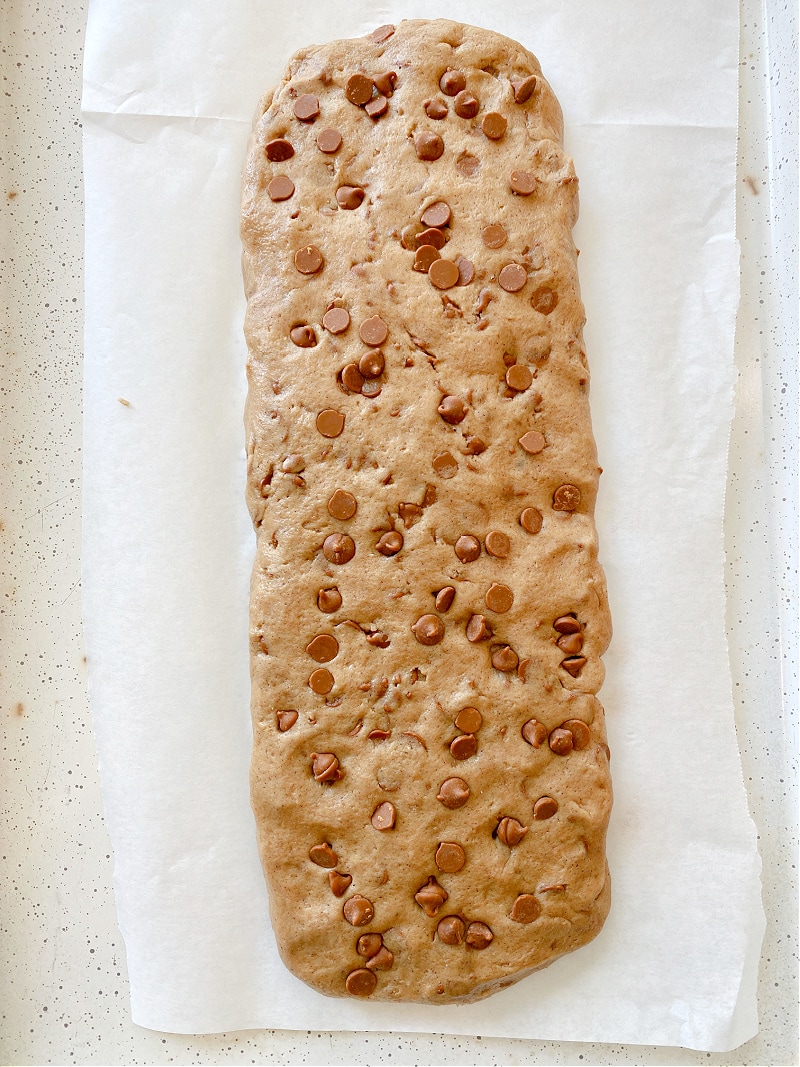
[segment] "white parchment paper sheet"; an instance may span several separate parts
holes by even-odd
[[[736,0],[678,0],[667,6],[635,0],[544,0],[506,5],[447,0],[438,3],[293,0],[289,5],[253,0],[92,0],[84,76],[86,255],[85,469],[83,589],[90,681],[107,819],[115,854],[118,916],[127,947],[134,1021],[149,1028],[203,1033],[251,1027],[416,1031],[732,1048],[756,1032],[755,975],[763,926],[754,828],[748,815],[735,734],[724,625],[722,520],[733,381],[733,329],[738,296],[738,257],[734,226],[738,22]],[[384,22],[435,14],[481,25],[513,36],[536,53],[564,108],[567,144],[581,179],[582,216],[577,229],[596,435],[604,468],[598,518],[615,628],[605,688],[616,800],[608,848],[615,896],[609,921],[596,942],[480,1005],[436,1008],[326,999],[284,970],[274,945],[248,801],[249,723],[247,588],[253,541],[243,498],[244,303],[239,273],[238,216],[239,177],[249,125],[260,94],[279,77],[291,52],[305,43],[365,33]]]

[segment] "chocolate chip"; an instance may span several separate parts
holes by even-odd
[[[378,92],[390,98],[393,94],[397,79],[397,75],[395,71],[389,71],[374,78],[374,84]]]
[[[462,72],[455,70],[448,70],[440,77],[439,84],[440,88],[447,96],[455,96],[460,92],[464,90],[466,86],[466,77]]]
[[[509,182],[511,190],[518,195],[525,196],[531,195],[535,190],[537,183],[537,178],[533,173],[525,170],[518,169],[511,172]]]
[[[293,196],[295,189],[294,183],[287,176],[279,175],[271,179],[267,187],[267,194],[273,202],[285,201]]]
[[[569,730],[573,737],[572,745],[574,749],[580,750],[586,747],[591,741],[591,731],[587,724],[578,719],[565,720],[561,727]]]
[[[313,246],[306,246],[297,250],[294,257],[295,268],[301,273],[305,275],[311,275],[320,271],[324,264],[323,258],[319,250]]]
[[[563,484],[553,493],[553,510],[558,511],[573,512],[579,507],[581,500],[581,496],[579,488],[571,484]]]
[[[540,453],[544,449],[546,442],[544,436],[538,431],[528,431],[520,438],[518,442],[525,452],[532,455]]]
[[[367,967],[373,970],[390,970],[394,961],[394,955],[383,944],[378,952],[367,961]]]
[[[582,629],[582,625],[574,615],[565,615],[556,619],[553,624],[553,628],[560,634],[573,634],[580,633]]]
[[[363,201],[365,196],[365,192],[363,188],[355,186],[344,185],[339,187],[336,192],[336,196],[337,202],[342,209],[349,210],[357,209]]]
[[[499,531],[492,531],[485,537],[485,545],[487,553],[493,557],[503,559],[507,558],[510,552],[511,544],[510,540],[507,535]]]
[[[397,531],[391,531],[382,535],[376,546],[376,550],[383,555],[388,557],[396,555],[403,547],[404,540],[402,534]]]
[[[528,532],[532,534],[536,534],[540,532],[543,522],[543,518],[541,512],[535,508],[530,507],[524,509],[520,515],[519,520],[520,525]]]
[[[434,457],[432,461],[433,468],[440,477],[447,479],[454,477],[458,470],[458,466],[457,461],[450,452],[444,452]]]
[[[314,94],[304,94],[297,98],[293,107],[293,111],[296,118],[303,122],[313,122],[320,113],[319,100]]]
[[[424,210],[421,216],[421,223],[427,227],[431,227],[440,228],[446,226],[450,223],[452,215],[451,209],[447,203],[443,201],[436,201]]]
[[[401,245],[406,249],[415,252],[419,245],[418,236],[421,232],[421,225],[415,222],[405,226],[401,231]]]
[[[357,968],[350,972],[347,976],[345,984],[348,993],[355,996],[368,996],[373,992],[377,984],[377,978],[373,971],[366,968]]]
[[[374,631],[366,635],[366,642],[374,647],[385,648],[389,647],[390,643],[390,637],[382,631]]]
[[[479,318],[488,307],[493,297],[492,292],[487,288],[482,288],[479,293],[479,300],[476,305],[475,310]]]
[[[329,843],[325,842],[312,846],[309,852],[309,857],[312,862],[324,868],[335,868],[338,863],[338,857]]]
[[[510,672],[516,670],[519,662],[519,658],[514,650],[509,645],[502,645],[493,649],[491,656],[491,661],[494,668],[502,672]]]
[[[340,768],[338,758],[332,753],[311,753],[311,760],[312,772],[316,781],[321,782],[332,782],[340,780],[344,776],[343,772]]]
[[[290,331],[290,338],[296,346],[304,348],[314,347],[317,343],[317,337],[312,327],[305,325],[300,325],[293,327]]]
[[[305,468],[305,461],[304,457],[298,454],[291,454],[282,461],[281,468],[284,472],[291,473],[301,473]]]
[[[451,754],[456,760],[463,761],[471,758],[476,754],[478,747],[477,739],[474,735],[468,734],[462,734],[455,738],[451,743],[449,747]]]
[[[467,706],[461,709],[455,717],[454,722],[456,728],[466,733],[472,734],[476,733],[482,726],[482,717],[480,713],[476,708]]]
[[[444,144],[440,136],[429,131],[424,131],[414,135],[414,145],[417,156],[422,161],[434,161],[438,159],[442,156],[444,149]]]
[[[337,335],[343,333],[348,327],[350,323],[350,316],[346,309],[334,307],[328,310],[323,317],[322,322],[323,327],[331,333]]]
[[[471,261],[463,257],[459,257],[456,261],[456,265],[459,271],[459,285],[468,285],[473,281],[475,272],[474,267]]]
[[[515,901],[509,914],[512,921],[523,924],[527,924],[536,920],[542,912],[541,904],[533,894],[519,894]]]
[[[429,269],[428,274],[430,281],[437,289],[444,290],[451,288],[457,284],[459,280],[459,269],[453,261],[444,259],[439,259],[432,263]]]
[[[424,273],[428,273],[432,264],[441,258],[438,250],[431,244],[424,244],[417,249],[413,265],[413,269]]]
[[[507,241],[507,234],[502,225],[496,223],[488,225],[482,229],[481,234],[484,244],[488,247],[494,249],[502,247]]]
[[[367,379],[373,379],[378,377],[383,373],[385,366],[385,359],[381,351],[377,351],[367,353],[359,359],[358,368],[363,377]]]
[[[360,372],[358,365],[355,363],[349,363],[341,370],[341,378],[342,382],[349,391],[356,393],[360,393],[364,384],[364,379]]]
[[[417,521],[422,517],[423,511],[421,506],[413,503],[405,502],[401,502],[398,507],[399,516],[403,521],[406,528],[410,528]]]
[[[327,508],[331,516],[336,519],[342,521],[346,521],[352,518],[356,514],[357,508],[357,502],[354,496],[347,491],[337,488],[327,502]]]
[[[372,902],[367,898],[360,894],[356,894],[346,900],[342,908],[343,915],[347,922],[356,927],[362,926],[368,924],[374,918],[374,908]]]
[[[559,755],[566,755],[573,750],[573,735],[570,730],[559,727],[550,732],[549,739],[549,746],[553,752]]]
[[[437,935],[443,943],[452,946],[456,946],[462,944],[464,940],[466,932],[466,925],[460,917],[455,915],[444,917],[437,925]]]
[[[527,833],[529,828],[521,823],[516,818],[505,816],[500,819],[495,834],[498,839],[509,848],[516,847],[523,839]]]
[[[561,663],[560,666],[566,670],[572,677],[577,677],[580,671],[587,661],[585,656],[575,656],[564,659]]]
[[[444,421],[452,425],[456,425],[462,422],[466,416],[468,411],[467,405],[461,398],[451,395],[446,395],[441,400],[437,408],[438,412]]]
[[[464,153],[456,160],[456,170],[464,177],[473,177],[478,171],[481,165],[480,160],[476,157],[468,153]]]
[[[287,709],[276,712],[276,717],[277,727],[280,732],[286,732],[294,726],[298,719],[298,711],[293,709]]]
[[[283,138],[275,138],[267,143],[265,147],[265,153],[269,161],[274,162],[282,162],[287,160],[294,155],[294,150],[291,144]]]
[[[487,608],[491,611],[498,613],[504,613],[510,610],[514,602],[514,595],[512,591],[508,586],[497,583],[492,583],[485,595],[485,601]]]
[[[366,344],[373,347],[378,347],[384,343],[388,336],[388,329],[385,323],[380,316],[376,315],[363,321],[359,328],[359,335],[362,341]]]
[[[368,933],[360,936],[357,941],[356,948],[357,953],[364,958],[369,959],[373,958],[380,950],[383,945],[383,939],[381,933]]]
[[[456,873],[462,869],[466,861],[464,849],[458,843],[452,842],[441,842],[438,846],[435,856],[435,861],[439,870],[445,873]]]
[[[373,90],[373,81],[364,75],[359,73],[355,73],[349,77],[345,87],[345,95],[348,100],[355,105],[359,106],[363,106],[371,99]]]
[[[373,380],[365,381],[362,387],[361,392],[363,396],[373,399],[380,395],[382,388],[380,382]]]
[[[435,602],[436,610],[441,613],[446,613],[452,605],[455,595],[455,589],[451,586],[446,586],[436,593]]]
[[[416,902],[423,910],[428,917],[435,917],[438,911],[448,898],[449,894],[439,884],[434,876],[430,876],[427,883],[423,886],[415,893],[414,898]]]
[[[470,791],[466,782],[462,779],[458,777],[449,777],[443,781],[437,794],[436,799],[448,809],[453,810],[460,808],[466,803],[470,795]]]
[[[418,642],[426,646],[432,646],[440,643],[444,636],[445,630],[444,625],[439,617],[433,614],[425,614],[416,621],[411,628]]]
[[[446,242],[445,234],[439,229],[431,227],[420,233],[416,238],[417,248],[426,245],[430,245],[439,250],[443,247]]]
[[[500,285],[505,291],[513,293],[520,291],[526,283],[527,279],[527,273],[524,267],[516,263],[511,263],[504,266],[499,273],[498,277],[498,281]]]
[[[366,113],[371,119],[376,120],[385,114],[388,109],[388,101],[385,95],[379,93],[366,104],[364,109]]]
[[[556,643],[559,648],[568,655],[576,655],[581,652],[583,644],[583,637],[581,633],[564,634],[558,639]]]
[[[484,134],[487,138],[494,140],[500,140],[504,135],[507,128],[507,120],[502,114],[495,112],[488,112],[484,115],[481,126]]]
[[[466,944],[470,947],[477,950],[482,950],[488,947],[493,940],[493,933],[490,927],[485,923],[478,921],[473,921],[468,924],[465,938]]]
[[[343,896],[352,882],[352,876],[348,874],[343,874],[337,871],[331,871],[328,876],[330,887],[332,892],[337,898]]]
[[[547,796],[543,796],[536,801],[533,808],[533,818],[537,821],[543,821],[551,818],[558,812],[558,803],[554,798]]]
[[[488,446],[486,444],[481,438],[473,435],[466,435],[464,440],[467,453],[471,455],[478,455],[483,453]]]
[[[449,109],[445,101],[435,98],[424,102],[424,109],[427,117],[434,120],[441,120],[446,118]]]
[[[431,484],[426,484],[421,505],[424,509],[436,503],[437,497],[437,487]]]
[[[479,558],[481,549],[479,540],[472,535],[462,535],[455,541],[454,550],[459,560],[463,563],[473,562]]]
[[[327,438],[336,438],[342,433],[345,423],[345,416],[339,412],[333,409],[324,409],[317,415],[316,424],[316,428],[321,435]]]
[[[456,95],[454,102],[454,109],[457,115],[464,118],[474,118],[477,114],[479,110],[479,103],[476,97],[464,89]]]
[[[493,631],[482,614],[473,614],[468,621],[466,628],[466,635],[468,640],[472,643],[478,643],[482,641],[487,640],[493,636]]]
[[[380,831],[387,831],[395,828],[396,818],[396,811],[394,805],[388,802],[384,802],[377,805],[371,816],[371,822],[374,828]]]
[[[511,85],[514,92],[515,102],[521,104],[527,102],[535,90],[537,85],[537,79],[533,74],[520,80],[511,79]]]
[[[330,671],[325,668],[318,668],[311,673],[308,680],[308,684],[312,691],[319,695],[327,695],[332,689],[336,681]]]
[[[340,148],[342,144],[342,138],[341,133],[336,129],[330,127],[319,132],[316,139],[317,146],[322,153],[327,154],[335,154]]]
[[[322,634],[318,634],[306,647],[306,652],[315,660],[320,663],[325,663],[331,661],[337,656],[339,649],[339,645],[336,639],[332,635]]]
[[[508,368],[505,378],[506,382],[509,387],[517,392],[521,392],[527,390],[533,382],[533,375],[530,369],[523,364],[515,364]]]
[[[379,44],[384,42],[394,34],[395,30],[395,26],[391,24],[386,24],[377,28],[369,35],[371,40],[375,43]]]
[[[547,730],[545,726],[534,718],[530,718],[521,728],[521,734],[524,740],[534,748],[538,748],[544,743],[547,738]]]
[[[356,550],[354,540],[347,534],[335,533],[327,536],[323,543],[323,554],[329,562],[339,565],[347,564],[353,558]]]
[[[544,315],[550,314],[558,304],[558,294],[553,290],[546,287],[538,288],[532,295],[530,302],[532,307],[538,312]]]
[[[341,607],[342,601],[342,597],[337,587],[326,589],[320,589],[317,598],[317,605],[320,610],[325,613],[334,613]]]

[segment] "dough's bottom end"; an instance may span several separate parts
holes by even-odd
[[[607,875],[602,889],[589,911],[582,913],[571,923],[566,922],[546,943],[544,938],[526,953],[517,944],[513,950],[514,960],[502,957],[503,946],[496,942],[479,951],[460,944],[449,951],[467,953],[468,962],[459,969],[452,958],[442,970],[421,963],[415,975],[412,961],[406,959],[404,967],[395,968],[386,958],[379,960],[379,966],[369,966],[375,959],[353,960],[350,968],[330,967],[330,961],[318,959],[319,968],[313,968],[313,960],[306,959],[300,968],[282,955],[284,963],[293,974],[316,991],[326,996],[358,1000],[439,1005],[468,1004],[483,1000],[552,965],[562,957],[590,943],[601,931],[609,912],[611,899],[610,879]],[[391,933],[387,932],[385,944],[392,943]]]

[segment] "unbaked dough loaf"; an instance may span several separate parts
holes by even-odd
[[[257,535],[251,606],[253,751],[252,797],[277,943],[288,968],[323,994],[444,1003],[484,997],[589,941],[600,930],[610,903],[604,843],[612,796],[602,711],[597,698],[611,626],[593,516],[599,473],[588,405],[588,375],[572,228],[578,211],[577,178],[562,145],[561,110],[533,55],[504,36],[448,21],[411,21],[296,53],[280,85],[263,99],[248,147],[242,215],[249,387],[247,410],[248,502]]]

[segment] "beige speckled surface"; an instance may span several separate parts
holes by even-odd
[[[588,408],[588,374],[572,227],[578,212],[573,162],[561,150],[561,111],[533,56],[505,37],[442,20],[401,22],[388,41],[343,40],[296,54],[280,87],[265,98],[249,146],[242,203],[250,390],[247,409],[248,500],[257,535],[251,606],[254,741],[253,800],[276,933],[283,958],[295,973],[324,993],[344,996],[346,974],[364,965],[355,948],[360,932],[380,931],[394,958],[390,971],[380,974],[372,998],[442,1003],[484,996],[588,941],[602,925],[610,901],[604,842],[611,797],[602,708],[595,698],[611,626],[592,513],[599,474]],[[452,212],[442,257],[472,261],[475,278],[444,293],[417,270],[400,234],[431,205],[445,200]],[[346,391],[336,372],[367,352],[358,325],[376,314],[388,327],[380,395],[374,399]],[[365,895],[375,907],[372,921],[354,930],[308,849],[327,840],[352,880],[348,893]],[[387,114],[376,123],[344,96],[347,79],[358,70],[399,74]],[[462,72],[481,109],[472,120],[451,113],[438,123],[425,118],[424,101],[442,97],[438,80],[448,68]],[[591,742],[566,756],[522,740],[521,727],[534,716],[550,733],[572,718],[592,725]],[[437,921],[454,914],[490,925],[495,940],[483,951],[446,944],[436,935]],[[329,695],[313,693],[306,679],[316,665],[304,648],[319,633],[336,639]],[[475,756],[459,761],[449,752],[457,711],[471,705],[483,715]],[[579,619],[584,666],[568,674],[553,622],[570,613]],[[507,535],[509,554],[461,561],[453,547],[463,534],[484,541],[493,530]],[[456,812],[435,799],[440,783],[455,774],[467,780],[473,796]],[[439,872],[433,857],[440,840],[461,843],[468,859],[459,872]],[[352,536],[356,556],[340,566],[325,557],[322,541],[336,532]],[[418,158],[413,139],[426,128],[441,134],[445,152],[432,162]],[[344,779],[316,782],[311,767],[314,752],[336,754]],[[427,916],[413,896],[434,876],[450,898]],[[510,913],[518,894],[535,894],[542,913],[533,923],[513,922]],[[519,292],[506,292],[497,282],[503,265],[525,263],[530,277]],[[321,251],[325,266],[312,276],[294,269],[295,250],[310,244]],[[490,612],[484,598],[493,581],[510,587],[515,601],[507,613]],[[354,494],[358,512],[346,521],[332,518],[327,503],[338,489]],[[497,838],[498,819],[513,816],[530,829],[514,849]],[[327,408],[345,415],[343,433],[331,440],[317,431],[316,414]],[[333,301],[352,316],[349,329],[333,337],[320,323]],[[417,619],[430,614],[443,633],[439,644],[423,646],[411,630]],[[319,95],[321,116],[312,124],[293,115],[294,100],[307,92]],[[355,210],[336,209],[335,190],[344,183],[365,189],[365,201]],[[369,823],[375,805],[388,800],[397,808],[397,825],[381,832]],[[326,126],[340,130],[344,145],[334,157],[320,153],[314,138]],[[481,118],[491,110],[509,118],[504,138],[492,141],[481,132]],[[534,384],[516,394],[505,385],[511,362],[530,367]],[[515,196],[508,178],[519,167],[537,176],[534,195]],[[565,482],[581,490],[577,511],[556,510],[553,496]],[[522,666],[509,672],[494,669],[491,650],[511,645]],[[292,198],[274,203],[265,188],[280,173],[297,186]],[[444,395],[463,399],[467,414],[452,425],[437,410]],[[540,79],[530,101],[516,104],[511,80],[534,74]],[[471,617],[484,614],[494,637],[470,644],[465,630]],[[264,145],[282,136],[294,146],[293,158],[270,163]],[[387,557],[375,549],[382,534],[394,530],[405,538],[401,552]],[[313,326],[318,343],[310,348],[293,345],[288,333],[298,323]],[[338,612],[320,612],[317,592],[335,585],[343,599]],[[499,221],[509,236],[500,250],[486,248],[481,231]],[[518,516],[528,506],[545,516],[539,533],[524,531]],[[442,478],[431,461],[445,451],[456,457],[458,472]],[[531,455],[517,442],[529,429],[542,433],[546,447]],[[533,803],[553,796],[559,809],[550,819],[533,820]],[[532,295],[545,289],[559,298],[548,315],[532,307]],[[452,607],[435,615],[435,593],[448,585],[456,590]],[[290,731],[279,731],[275,713],[288,707],[300,713]],[[385,632],[390,643],[382,649],[364,639],[372,630]],[[421,503],[434,500],[404,520],[400,502]],[[457,163],[467,155],[476,161],[467,175]],[[476,434],[486,447],[476,455],[469,443]]]

